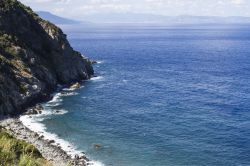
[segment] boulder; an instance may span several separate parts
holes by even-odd
[[[99,144],[94,144],[94,148],[98,150],[102,148],[103,147]]]
[[[81,86],[82,85],[78,82],[70,86],[70,89],[73,90],[79,89]]]
[[[56,142],[53,140],[49,140],[48,143],[51,144]]]

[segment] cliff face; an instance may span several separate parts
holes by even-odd
[[[57,84],[65,84],[85,79],[89,79],[94,72],[90,61],[82,56],[79,52],[73,50],[62,31],[53,24],[40,18],[29,8],[23,5],[19,2],[15,0],[0,0],[0,114],[17,114],[27,106],[33,103],[41,100],[54,90]]]

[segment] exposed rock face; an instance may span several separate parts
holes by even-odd
[[[94,72],[91,65],[91,61],[84,57],[78,52],[73,50],[62,31],[53,24],[40,18],[29,8],[23,5],[19,2],[15,0],[0,0],[0,114],[18,114],[27,106],[31,104],[44,99],[55,89],[57,84],[66,84],[79,81],[85,79],[89,79]]]
[[[81,86],[81,84],[77,82],[77,83],[74,84],[70,86],[70,89],[73,90],[79,89]]]

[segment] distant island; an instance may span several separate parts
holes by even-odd
[[[37,12],[36,12],[42,19],[47,20],[55,24],[78,24],[82,22],[78,21],[62,17],[55,15],[49,12],[43,11],[39,11]]]
[[[90,21],[96,23],[136,23],[134,24],[143,23],[149,23],[154,24],[152,23],[163,24],[208,24],[215,23],[220,24],[224,23],[228,24],[233,23],[250,23],[250,17],[234,16],[225,17],[217,16],[196,16],[188,15],[172,16],[156,15],[152,14],[134,13],[108,13],[104,14],[91,14],[83,16],[82,15],[82,20],[86,21]]]
[[[82,16],[82,20],[76,20],[62,17],[51,13],[47,11],[38,11],[37,14],[42,18],[51,22],[58,25],[62,24],[64,25],[87,24],[95,24],[93,23],[102,24],[108,23],[115,24],[127,24],[125,23],[132,24],[233,24],[250,23],[250,17],[236,16],[223,17],[217,16],[196,16],[188,15],[172,16],[156,15],[152,14],[130,13],[117,13],[95,14],[90,14]]]

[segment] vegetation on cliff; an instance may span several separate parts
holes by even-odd
[[[54,90],[58,84],[68,84],[74,82],[80,81],[85,79],[89,79],[94,72],[90,61],[72,48],[69,43],[65,35],[60,28],[49,22],[42,19],[28,7],[27,7],[16,0],[1,0],[0,7],[0,114],[18,114],[23,111],[26,107],[48,98],[49,94]]]
[[[51,166],[51,164],[43,158],[39,151],[32,145],[25,142],[21,140],[19,140],[13,137],[5,131],[2,129],[0,129],[0,165],[3,166],[12,166],[16,165],[21,166]]]

